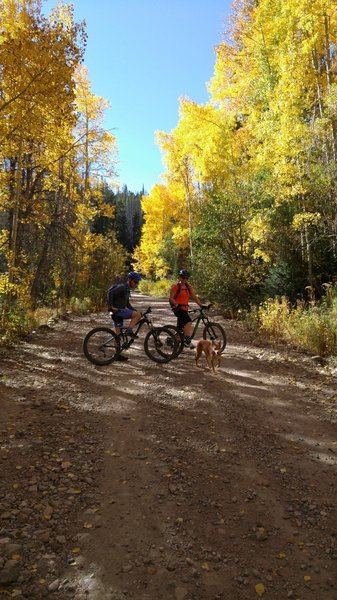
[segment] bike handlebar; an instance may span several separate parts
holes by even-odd
[[[211,303],[207,305],[202,305],[202,306],[196,309],[192,309],[187,312],[191,312],[189,313],[203,312],[204,310],[208,310],[214,305]]]

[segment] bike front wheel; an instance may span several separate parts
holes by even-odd
[[[120,341],[118,336],[111,329],[103,327],[98,327],[89,331],[84,340],[83,345],[83,351],[87,359],[95,365],[107,365],[113,362],[120,351]]]
[[[175,358],[178,345],[178,341],[176,340],[175,335],[164,327],[162,328],[154,328],[148,332],[144,340],[144,350],[148,357],[155,362],[160,363],[166,363]]]
[[[221,325],[217,323],[213,322],[208,322],[203,331],[203,339],[206,339],[214,341],[219,341],[221,344],[220,349],[222,353],[226,346],[227,340],[225,331]]]

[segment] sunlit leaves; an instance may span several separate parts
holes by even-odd
[[[179,182],[184,190],[191,226],[189,232],[194,248],[194,261],[200,271],[200,280],[212,290],[217,283],[216,274],[221,270],[225,296],[228,297],[225,280],[232,291],[235,285],[231,277],[242,277],[241,286],[250,281],[252,288],[267,275],[268,269],[293,259],[298,262],[299,254],[307,269],[308,283],[313,284],[314,249],[320,247],[322,259],[331,264],[330,271],[335,272],[330,257],[336,257],[337,221],[336,200],[337,117],[336,48],[337,14],[332,3],[325,0],[241,0],[234,3],[232,22],[216,52],[214,75],[208,86],[211,97],[207,104],[199,105],[188,99],[181,99],[179,121],[173,132],[159,134],[158,138],[166,167],[165,180]],[[204,270],[205,259],[209,268]]]

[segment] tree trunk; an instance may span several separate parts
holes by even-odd
[[[186,201],[188,213],[189,233],[189,244],[190,254],[191,268],[193,271],[194,261],[193,249],[192,234],[193,227],[192,206],[192,202],[190,189],[189,172],[189,168],[188,159],[187,156],[184,162],[183,180],[184,184]]]
[[[326,51],[325,62],[326,70],[328,91],[330,92],[333,81],[331,63],[330,43],[329,32],[329,18],[325,13],[324,18],[325,39]],[[333,161],[336,161],[337,151],[337,131],[336,120],[333,118],[331,118],[332,144]]]

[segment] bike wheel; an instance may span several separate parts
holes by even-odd
[[[144,340],[144,350],[148,357],[155,362],[160,363],[165,363],[175,358],[177,349],[178,343],[174,335],[164,327],[162,328],[154,328],[148,332]]]
[[[120,351],[120,341],[118,337],[111,329],[103,327],[98,327],[89,331],[84,340],[83,345],[83,351],[87,359],[95,365],[106,365],[112,363]]]
[[[223,352],[226,346],[227,341],[225,332],[223,328],[220,324],[213,322],[208,322],[203,331],[203,339],[216,340],[221,342],[220,352]]]
[[[177,342],[177,349],[174,358],[179,356],[183,350],[184,348],[184,337],[180,330],[175,326],[171,325],[167,325],[162,328],[165,330],[169,333],[174,336]],[[171,339],[168,339],[167,343],[171,343]]]

